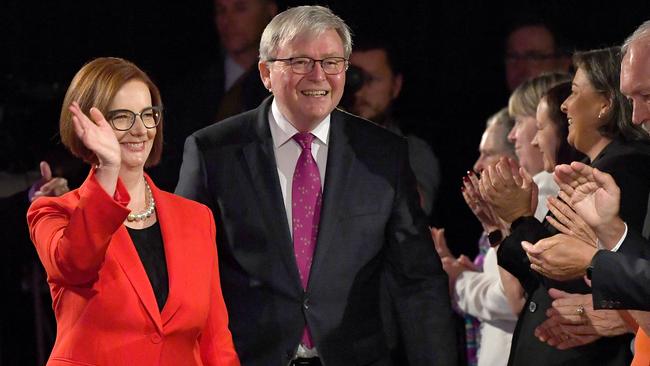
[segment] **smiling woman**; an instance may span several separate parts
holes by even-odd
[[[162,104],[158,89],[146,74],[130,62],[117,58],[98,58],[85,65],[74,77],[65,97],[61,114],[60,127],[63,144],[76,156],[93,165],[88,177],[81,187],[60,197],[37,199],[27,212],[30,234],[48,277],[57,323],[56,341],[47,365],[80,364],[239,365],[228,327],[228,318],[220,287],[215,239],[215,222],[207,207],[158,189],[144,172],[144,167],[156,164],[160,159],[162,147]]]

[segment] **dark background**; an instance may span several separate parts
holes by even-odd
[[[487,117],[506,105],[508,94],[504,80],[503,43],[510,20],[523,11],[534,13],[556,28],[562,36],[565,50],[586,49],[620,44],[640,23],[650,17],[650,1],[529,1],[511,2],[456,0],[430,1],[340,1],[319,2],[329,6],[349,24],[355,33],[372,33],[392,39],[405,66],[405,84],[396,112],[406,131],[414,132],[430,142],[442,165],[443,183],[435,223],[447,228],[448,241],[453,251],[474,257],[480,228],[463,202],[460,193],[461,177],[473,164],[477,156],[477,147]],[[38,169],[38,163],[55,147],[60,147],[58,135],[58,118],[64,93],[72,77],[84,63],[97,56],[119,56],[133,61],[150,74],[162,91],[163,99],[186,73],[206,65],[219,54],[219,47],[212,20],[212,1],[208,0],[166,2],[152,0],[68,1],[2,0],[0,11],[0,170],[19,172]],[[280,8],[317,2],[280,1]]]
[[[427,1],[358,1],[319,2],[329,6],[349,24],[355,33],[373,33],[390,38],[396,44],[405,67],[405,86],[396,110],[406,130],[417,133],[431,143],[442,164],[443,187],[435,224],[446,227],[450,244],[455,251],[473,255],[480,230],[462,201],[459,191],[461,177],[477,157],[477,147],[486,118],[507,103],[508,93],[504,83],[503,42],[510,20],[523,12],[536,14],[560,31],[566,50],[593,48],[618,44],[644,20],[650,17],[650,1],[529,1],[511,2],[462,0],[433,2]],[[69,81],[84,63],[97,56],[117,56],[130,59],[147,71],[160,86],[163,98],[182,75],[206,64],[220,52],[212,20],[212,2],[208,0],[176,2],[114,0],[105,2],[9,0],[0,5],[3,51],[0,60],[0,131],[0,168],[14,170],[35,169],[49,147],[58,143],[57,124],[61,102]],[[280,8],[304,4],[297,1],[280,1]]]

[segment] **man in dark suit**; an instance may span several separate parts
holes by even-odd
[[[259,70],[265,87],[274,93],[257,108],[194,133],[186,141],[184,159],[176,192],[209,205],[216,217],[222,287],[236,349],[244,365],[391,365],[380,315],[380,277],[384,275],[395,306],[410,365],[455,365],[457,355],[447,287],[447,279],[430,238],[424,216],[418,204],[415,180],[408,164],[407,146],[405,140],[371,123],[336,109],[342,95],[348,58],[352,50],[349,27],[328,9],[320,6],[300,6],[277,15],[266,28],[261,39]]]

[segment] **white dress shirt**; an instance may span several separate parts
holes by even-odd
[[[548,211],[547,199],[549,196],[556,197],[559,192],[559,187],[553,179],[553,174],[545,171],[543,171],[531,177],[538,187],[538,203],[537,208],[534,214],[534,217],[541,222],[543,222]]]
[[[278,176],[283,197],[288,224],[292,222],[291,195],[292,197],[292,184],[295,167],[302,150],[301,146],[292,138],[298,131],[281,113],[274,98],[269,115],[269,119],[270,129],[273,141]],[[316,137],[312,143],[312,154],[317,164],[320,173],[321,191],[324,186],[328,149],[328,145],[330,122],[330,117],[329,115],[310,132]]]

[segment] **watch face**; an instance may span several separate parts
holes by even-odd
[[[491,232],[488,234],[488,240],[491,246],[495,246],[497,245],[502,241],[503,237],[503,236],[500,230],[496,230]]]

